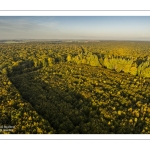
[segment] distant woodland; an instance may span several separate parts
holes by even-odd
[[[0,126],[14,126],[14,130],[10,131],[0,130],[0,133],[5,134],[149,134],[150,132],[150,47],[150,42],[128,41],[55,41],[30,41],[32,42],[18,43],[0,43]]]

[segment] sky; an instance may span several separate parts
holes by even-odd
[[[66,39],[64,40],[73,39],[97,40],[133,40],[150,41],[150,16],[0,16],[0,40],[15,39]]]

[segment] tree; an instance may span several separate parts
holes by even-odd
[[[69,63],[70,62],[72,58],[70,54],[69,53],[66,59]]]
[[[137,68],[135,67],[131,67],[129,73],[133,75],[137,75]]]

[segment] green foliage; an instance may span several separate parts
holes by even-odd
[[[150,77],[150,67],[147,67],[149,68],[145,68],[141,73],[141,76],[144,77]]]
[[[72,57],[73,62],[77,63],[78,64],[87,64],[91,66],[100,66],[99,59],[98,61],[98,56],[94,54],[93,55],[90,51],[88,54],[87,50],[85,53],[82,53],[78,55],[73,58]]]
[[[122,58],[114,57],[108,58],[106,55],[103,62],[103,64],[104,66],[109,69],[114,70],[118,72],[121,72],[122,71],[126,73],[130,73],[131,65],[132,67],[132,61],[133,63],[132,59]]]
[[[142,62],[138,67],[138,75],[144,77],[150,77],[150,62],[148,61],[144,61],[146,62]]]
[[[53,133],[66,134],[78,133],[85,134],[107,134],[111,133],[115,134],[126,133],[136,134],[143,133],[150,133],[150,106],[149,102],[150,96],[149,92],[150,88],[149,84],[150,80],[150,65],[148,57],[150,53],[148,50],[150,43],[148,42],[116,42],[103,41],[99,42],[76,42],[68,43],[64,42],[60,43],[44,42],[33,42],[18,44],[1,44],[0,47],[0,117],[0,125],[15,125],[14,131],[6,133],[41,134]]]

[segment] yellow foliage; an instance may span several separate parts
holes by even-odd
[[[37,127],[37,132],[38,134],[42,134],[43,132],[41,128]]]
[[[130,118],[129,123],[133,123],[133,120],[131,119]]]
[[[32,119],[31,115],[28,119],[30,122]]]
[[[137,75],[137,68],[135,67],[131,67],[130,72],[130,74],[135,75]]]
[[[122,113],[119,109],[118,114],[119,115],[123,114]]]
[[[138,119],[136,118],[134,120],[136,123]]]

